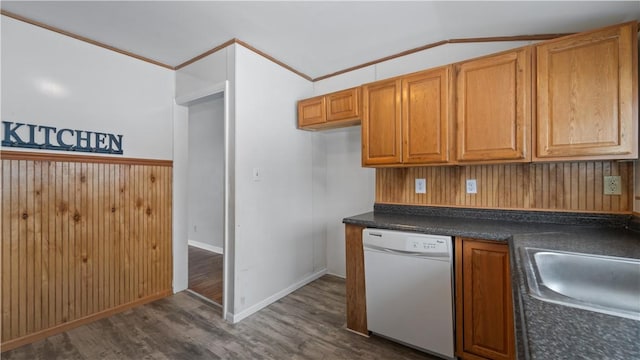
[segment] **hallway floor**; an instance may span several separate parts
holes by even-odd
[[[198,248],[193,246],[188,246],[188,269],[189,273],[188,288],[193,291],[218,304],[222,305],[223,289],[223,255]]]

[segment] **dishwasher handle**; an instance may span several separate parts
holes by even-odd
[[[365,251],[367,250],[387,253],[397,255],[418,257],[425,258],[430,258],[442,260],[447,260],[450,258],[450,254],[448,252],[436,251],[438,252],[420,251],[413,251],[393,249],[388,248],[364,243],[363,247]]]

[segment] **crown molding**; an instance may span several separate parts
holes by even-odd
[[[506,36],[467,38],[462,38],[443,40],[435,42],[411,49],[398,53],[364,63],[315,78],[311,81],[318,81],[370,66],[375,65],[390,60],[398,58],[433,48],[448,44],[465,43],[497,42],[520,41],[527,41],[548,40],[572,34],[573,33],[559,33],[557,34],[544,34],[528,35]]]
[[[174,70],[178,70],[206,57],[219,51],[237,42],[238,41],[235,37],[207,51],[188,60],[174,67]]]
[[[0,9],[0,14],[26,23],[70,37],[96,46],[122,54],[130,57],[156,65],[167,69],[174,70],[174,67],[170,65],[124,50],[106,44],[89,38],[42,23],[2,9]]]

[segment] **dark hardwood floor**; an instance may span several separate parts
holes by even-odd
[[[222,305],[223,287],[223,255],[204,250],[193,246],[189,246],[188,255],[188,269],[189,273],[188,288],[193,291],[221,305]]]
[[[88,359],[92,360],[119,359],[322,359],[437,359],[431,356],[375,336],[367,338],[345,330],[345,280],[332,276],[324,276],[236,324],[230,324],[221,319],[221,309],[187,292],[182,292],[172,296],[113,316],[2,354],[2,359],[10,360],[57,359]]]

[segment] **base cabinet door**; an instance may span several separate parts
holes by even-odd
[[[515,350],[513,308],[508,245],[501,243],[465,238],[456,238],[456,355],[464,359],[493,359],[506,360],[515,358]]]

